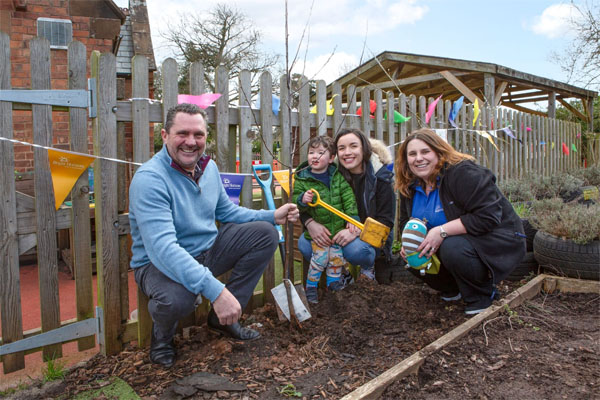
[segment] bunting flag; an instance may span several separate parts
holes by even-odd
[[[371,114],[370,117],[374,119],[374,115],[373,115],[376,109],[377,105],[375,101],[374,100],[370,100],[369,104],[370,114]],[[359,109],[358,107],[357,114],[358,116],[362,116],[362,107],[360,107]]]
[[[479,135],[485,138],[495,147],[498,152],[499,150],[492,137],[488,132],[479,130],[477,131],[476,131]]]
[[[575,144],[573,143],[572,142],[571,149],[572,151],[577,152],[577,149]]]
[[[506,127],[501,130],[502,131],[506,134],[506,135],[515,140],[517,140],[522,144],[523,144],[522,140],[517,138],[514,134],[510,128],[511,127]]]
[[[554,149],[555,147],[555,142],[551,142],[551,149]]]
[[[332,103],[333,99],[338,95],[336,94],[326,101],[326,115],[331,116],[334,114],[334,109]],[[317,106],[315,105],[310,109],[310,113],[316,114],[317,112]]]
[[[451,111],[449,115],[449,122],[452,127],[456,128],[458,127],[456,123],[455,124],[455,120],[462,106],[464,98],[462,95],[459,99],[454,102]]]
[[[290,195],[289,178],[289,171],[287,170],[280,170],[278,171],[272,171],[273,175],[279,183],[288,196]],[[292,175],[292,184],[293,186],[295,180],[294,175]]]
[[[220,173],[221,180],[223,184],[224,188],[230,199],[234,204],[239,205],[239,198],[242,188],[244,182],[245,176],[236,174]]]
[[[410,117],[406,117],[402,115],[402,114],[395,110],[394,111],[394,123],[398,123],[397,124],[406,122],[410,120],[412,118]],[[387,113],[385,113],[384,116],[384,120],[387,120]]]
[[[442,94],[437,98],[430,104],[426,113],[426,123],[430,123],[429,122],[435,110],[435,108],[437,104],[442,97]]]
[[[280,98],[273,94],[272,95],[272,110],[275,116],[279,116],[278,115],[280,108]],[[256,109],[260,109],[260,95],[255,102],[255,107]]]
[[[562,143],[562,151],[565,155],[569,155],[569,149],[567,145],[563,142]]]
[[[447,142],[447,129],[434,129],[434,130],[438,136],[442,138],[443,140]]]
[[[222,96],[218,93],[206,93],[201,95],[178,95],[178,104],[187,103],[194,104],[203,109],[207,108],[218,99]]]
[[[580,138],[581,137],[581,133],[578,133],[576,136],[576,138]]]
[[[542,141],[540,143],[541,146],[545,146],[546,144],[546,142]]]
[[[96,158],[83,155],[79,155],[61,152],[56,150],[48,149],[49,163],[53,185],[55,198],[55,209],[58,210],[80,176]]]
[[[478,101],[478,99],[475,99],[474,106],[474,116],[472,124],[473,128],[474,127],[479,115],[480,111]]]
[[[533,131],[532,130],[531,127],[526,127],[526,131],[529,132]]]

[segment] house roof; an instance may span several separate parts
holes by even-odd
[[[490,63],[406,53],[385,51],[351,71],[336,80],[343,88],[351,83],[360,89],[366,87],[393,91],[397,96],[400,90],[403,94],[429,97],[443,94],[443,99],[454,100],[463,95],[472,103],[477,97],[480,102],[486,98],[485,78],[488,77],[488,84],[494,77],[493,98],[496,106],[500,105],[528,112],[534,111],[519,105],[522,104],[548,100],[553,92],[558,101],[564,104],[566,98],[580,98],[584,103],[598,96],[597,92],[581,88],[561,82]],[[328,91],[332,91],[332,84],[329,84]]]
[[[146,0],[130,0],[128,14],[124,23],[121,27],[119,48],[116,55],[117,63],[117,74],[131,74],[132,67],[131,62],[132,57],[136,55],[145,55],[148,59],[148,67],[150,71],[155,71],[156,67],[151,38],[149,22],[146,4]]]

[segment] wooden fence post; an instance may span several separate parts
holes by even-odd
[[[132,60],[132,97],[137,100],[132,100],[132,131],[133,153],[133,161],[137,163],[142,163],[150,159],[150,142],[148,133],[149,115],[149,102],[145,99],[149,96],[148,73],[148,61],[146,57],[141,55],[135,55]],[[137,328],[138,346],[142,348],[150,344],[150,338],[152,326],[152,322],[151,317],[148,311],[148,298],[137,285],[137,299],[138,321]],[[134,173],[137,168],[138,167],[134,167]]]
[[[270,72],[266,71],[260,75],[260,123],[259,132],[262,137],[261,154],[263,164],[272,164],[273,160],[273,121],[272,100],[272,78]],[[272,258],[263,274],[263,301],[273,304],[274,300],[271,290],[275,285],[275,267],[274,258]],[[284,111],[284,101],[282,97],[280,100],[280,113]],[[263,193],[262,198],[262,207],[266,209],[266,201]],[[283,155],[285,151],[282,146],[279,154]],[[285,194],[282,189],[282,197]],[[280,162],[280,165],[284,163]]]
[[[95,214],[97,261],[98,304],[104,307],[105,329],[105,343],[99,350],[105,355],[111,355],[120,352],[122,346],[120,338],[121,330],[120,273],[119,269],[118,244],[117,177],[117,167],[115,162],[103,160],[97,160],[95,171]],[[92,76],[97,78],[98,108],[94,126],[94,153],[99,156],[113,158],[117,157],[116,88],[116,60],[114,54],[108,53],[100,55],[94,51],[92,58]]]
[[[60,327],[60,318],[58,288],[58,267],[56,233],[55,203],[53,186],[49,166],[49,158],[47,149],[34,148],[36,221],[37,229],[37,251],[40,297],[40,304],[42,332],[46,332]],[[50,49],[49,42],[43,38],[37,38],[30,41],[31,57],[31,79],[32,89],[43,90],[50,90]],[[52,106],[32,104],[33,128],[33,135],[34,143],[44,146],[52,146]],[[44,360],[62,357],[62,346],[58,344],[44,347],[43,352]]]
[[[72,234],[73,238],[72,261],[75,281],[77,316],[78,321],[94,317],[93,291],[92,284],[91,245],[89,194],[89,189],[88,173],[83,173],[76,182],[71,192],[72,207],[71,211],[72,219]],[[87,90],[86,49],[82,42],[72,41],[69,46],[68,54],[69,70],[69,90]],[[87,110],[82,108],[73,108],[69,108],[70,123],[70,133],[71,151],[88,154]],[[81,351],[95,347],[95,338],[91,336],[78,340],[78,350]]]
[[[23,327],[20,289],[19,258],[17,228],[16,200],[14,166],[14,154],[13,143],[0,141],[0,204],[0,232],[1,236],[0,255],[0,309],[2,328],[2,344],[7,344],[23,338]],[[10,40],[6,33],[0,31],[0,90],[11,90],[11,73]],[[0,101],[0,136],[10,139],[13,138],[12,102]],[[25,368],[24,355],[23,351],[3,356],[3,367],[4,373],[8,373]]]
[[[217,165],[220,171],[224,172],[228,170],[228,164],[229,150],[235,152],[235,143],[233,143],[233,149],[229,149],[230,144],[229,141],[229,72],[223,65],[216,68],[215,81],[215,91],[222,96],[216,101],[215,112],[215,123],[216,129]]]

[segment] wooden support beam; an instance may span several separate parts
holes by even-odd
[[[525,103],[529,103],[541,101],[548,101],[548,95],[544,95],[544,96],[533,97],[518,99],[513,99],[511,102],[515,104]]]
[[[556,92],[550,92],[548,96],[548,117],[551,118],[555,118],[556,116]]]
[[[474,93],[462,82],[458,79],[456,75],[455,75],[449,71],[441,71],[440,74],[458,90],[468,99],[473,103],[477,100],[480,105],[484,104],[480,98]]]
[[[502,95],[504,92],[508,84],[508,82],[504,81],[500,83],[496,89],[496,93],[494,103],[496,107],[500,104],[500,102]]]
[[[539,111],[520,106],[511,102],[507,102],[503,101],[502,103],[501,101],[501,105],[507,107],[523,112],[535,115],[546,116],[546,114]]]
[[[558,101],[566,108],[574,114],[583,120],[588,121],[588,117],[580,111],[578,110],[566,101],[561,98],[558,98]]]
[[[439,80],[444,79],[444,76],[440,73],[437,72],[428,74],[409,77],[404,78],[400,79],[396,79],[392,82],[389,81],[385,82],[371,84],[366,86],[367,87],[375,89],[375,88],[384,89],[395,88],[396,86],[400,87],[408,85]],[[454,76],[459,76],[468,75],[468,73],[462,72],[457,72]],[[356,90],[361,90],[364,86],[359,86]]]
[[[519,99],[535,96],[546,95],[550,94],[549,93],[548,91],[530,91],[521,93],[514,94],[510,94],[502,96],[501,99],[503,101],[513,101]]]

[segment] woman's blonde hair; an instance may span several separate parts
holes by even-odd
[[[473,156],[459,152],[437,135],[434,130],[426,128],[421,128],[411,133],[400,146],[398,150],[394,166],[395,178],[395,187],[403,196],[410,196],[410,192],[409,187],[417,178],[410,170],[407,159],[407,146],[412,140],[419,139],[426,143],[437,155],[439,160],[433,171],[434,175],[438,175],[444,164],[454,165],[464,160],[474,160]]]

